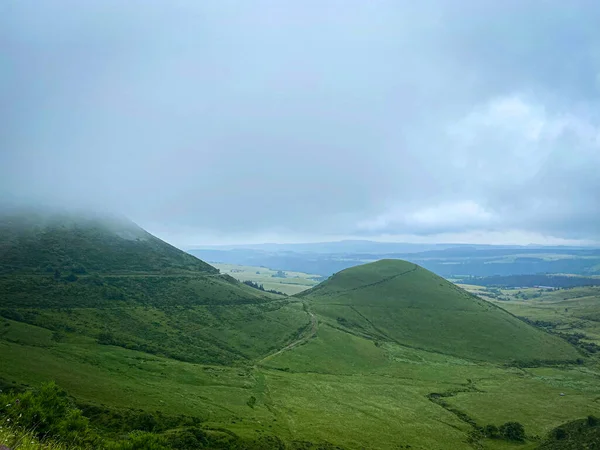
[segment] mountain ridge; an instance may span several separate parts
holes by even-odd
[[[76,273],[160,272],[169,269],[174,269],[215,274],[219,271],[198,258],[182,251],[152,235],[124,217],[87,213],[43,212],[33,213],[29,211],[14,211],[9,213],[0,214],[0,273],[52,273],[56,271],[72,271]]]

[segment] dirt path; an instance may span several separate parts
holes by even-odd
[[[310,318],[310,328],[295,340],[289,344],[277,351],[266,356],[257,362],[256,365],[260,365],[266,361],[286,351],[290,350],[307,341],[315,335],[317,331],[318,327],[318,320],[316,316],[306,307],[306,311]]]

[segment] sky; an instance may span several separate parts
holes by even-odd
[[[596,0],[548,1],[423,0],[419,2],[395,0],[214,1],[96,0],[4,0],[0,5],[0,191],[3,202],[71,205],[123,213],[145,228],[179,246],[224,243],[299,242],[356,239],[420,242],[591,244],[600,243],[600,26],[600,4]]]

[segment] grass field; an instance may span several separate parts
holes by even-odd
[[[482,297],[517,316],[526,318],[533,321],[547,322],[539,324],[552,331],[573,335],[586,335],[580,340],[600,345],[600,287],[593,286],[564,289],[542,289],[538,288],[518,289],[498,289],[476,286],[460,285],[466,289]]]
[[[313,289],[300,294],[318,314],[325,317],[334,326],[377,339],[474,360],[501,362],[516,361],[528,363],[534,360],[559,361],[575,361],[579,356],[573,348],[563,341],[531,327],[491,304],[472,295],[430,272],[411,263],[400,261],[384,261],[345,270]]]
[[[252,437],[273,434],[290,441],[332,442],[347,448],[398,448],[401,444],[423,449],[472,448],[467,439],[472,427],[463,417],[429,400],[430,393],[450,393],[447,402],[481,425],[503,423],[514,419],[523,423],[529,436],[542,435],[552,428],[572,419],[600,413],[598,376],[600,372],[596,366],[516,369],[488,363],[476,362],[388,343],[377,345],[371,340],[347,334],[323,323],[319,324],[316,334],[305,344],[275,356],[255,366],[226,367],[187,363],[112,346],[100,346],[90,338],[74,337],[68,342],[53,343],[50,331],[17,322],[3,320],[0,327],[12,329],[0,342],[0,353],[3,357],[0,375],[5,381],[34,384],[53,378],[81,402],[120,408],[130,408],[201,417],[207,428],[226,428],[242,436]],[[484,448],[496,448],[497,441],[486,439],[479,442]],[[528,448],[518,444],[509,448]]]
[[[240,281],[251,281],[263,285],[264,289],[278,291],[288,295],[294,295],[312,287],[318,284],[321,277],[317,275],[298,272],[285,272],[285,278],[275,276],[279,271],[263,267],[213,263],[212,265],[218,269],[222,273],[230,275]]]
[[[9,383],[34,385],[53,378],[81,403],[199,417],[206,429],[226,429],[240,436],[252,438],[275,435],[290,443],[301,441],[334,443],[345,448],[418,449],[535,448],[544,434],[560,424],[592,414],[600,415],[600,386],[597,382],[600,370],[596,361],[588,357],[583,365],[562,364],[543,367],[507,367],[508,355],[498,350],[491,359],[471,344],[477,335],[486,336],[472,324],[483,324],[481,329],[495,328],[496,307],[483,308],[474,298],[453,289],[451,284],[436,280],[436,290],[421,305],[420,316],[431,318],[418,328],[408,327],[402,315],[411,311],[407,305],[411,284],[401,289],[387,282],[406,282],[400,275],[413,267],[369,266],[355,274],[343,273],[301,297],[288,299],[284,316],[303,324],[296,335],[270,349],[256,347],[244,362],[228,366],[191,363],[111,345],[103,345],[78,330],[67,332],[57,341],[53,330],[4,318],[0,320],[0,378]],[[436,295],[446,303],[445,315],[469,314],[469,307],[482,311],[469,322],[472,335],[462,334],[465,343],[452,342],[453,352],[446,351],[449,338],[422,306],[437,305]],[[518,444],[472,436],[474,426],[495,425],[517,420],[525,426],[528,443]],[[549,359],[571,358],[580,354],[563,341],[527,326],[522,330],[509,320],[514,333],[541,335],[556,347]],[[521,360],[529,354],[526,346],[519,350],[511,344],[512,335],[504,335],[503,347],[521,352]],[[412,282],[431,284],[435,276],[424,270]],[[153,310],[141,307],[132,317],[154,316]],[[378,315],[377,302],[393,313]],[[93,316],[78,316],[78,320],[92,321]],[[223,316],[224,322],[236,323],[230,316]],[[444,345],[434,344],[443,335]],[[160,323],[166,320],[164,316],[155,319]],[[284,318],[274,316],[275,324]],[[400,306],[402,314],[392,312]]]
[[[564,423],[600,413],[600,364],[591,351],[558,336],[557,332],[583,330],[591,344],[594,339],[594,319],[600,311],[592,291],[553,292],[526,299],[516,291],[490,295],[520,300],[486,302],[424,269],[403,261],[383,261],[342,271],[316,287],[307,274],[288,273],[286,278],[271,277],[277,272],[256,268],[220,267],[224,274],[182,255],[150,238],[123,244],[150,258],[134,272],[126,271],[128,256],[121,253],[119,270],[109,271],[110,251],[83,244],[80,258],[72,248],[66,253],[57,246],[42,259],[71,271],[70,276],[46,270],[35,261],[34,243],[41,241],[35,234],[28,237],[25,250],[17,248],[18,239],[10,239],[11,273],[0,277],[0,388],[36,386],[51,379],[73,396],[83,411],[104,411],[116,429],[106,430],[106,420],[91,423],[114,440],[124,438],[129,415],[195,418],[204,433],[223,437],[222,445],[209,448],[280,449],[433,449],[536,449],[545,433]],[[497,426],[516,420],[525,427],[526,441],[517,442],[488,438],[479,431],[488,424]],[[271,289],[266,280],[305,290],[293,297],[283,297],[251,288],[231,278],[244,276]],[[554,318],[552,330],[531,326],[514,315],[536,320]],[[148,431],[166,438],[182,430],[178,421],[166,428]],[[94,226],[92,236],[97,240],[104,233],[109,248],[121,241]],[[44,237],[43,241],[64,236],[64,230]],[[81,262],[89,251],[93,256],[86,265]],[[253,445],[240,444],[237,439],[253,440]],[[184,447],[153,446],[160,450]],[[132,445],[118,448],[150,448]]]

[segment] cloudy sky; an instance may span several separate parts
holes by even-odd
[[[600,4],[595,0],[552,1],[490,0],[365,1],[361,0],[241,1],[4,0],[0,5],[0,196],[10,202],[48,202],[108,209],[124,213],[143,226],[178,245],[271,241],[290,242],[350,238],[437,242],[541,243],[600,242]]]

